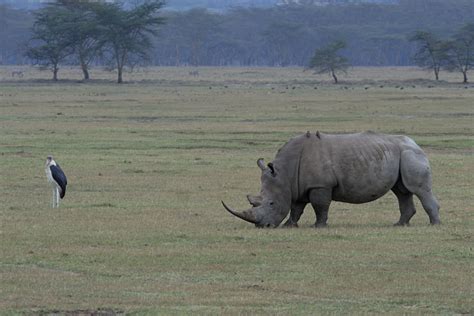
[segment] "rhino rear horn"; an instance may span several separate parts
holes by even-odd
[[[233,215],[246,221],[255,224],[256,222],[256,220],[254,214],[249,210],[241,212],[239,212],[235,211],[230,208],[222,201],[221,200],[222,204],[227,211]]]
[[[260,196],[247,195],[247,199],[252,206],[257,207],[261,205],[262,203],[262,197]]]

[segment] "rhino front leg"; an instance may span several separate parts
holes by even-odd
[[[330,189],[322,188],[317,188],[319,189],[314,189],[310,191],[309,198],[312,205],[314,209],[316,216],[316,221],[314,225],[315,228],[323,227],[327,226],[328,213],[330,204],[332,200],[332,194]]]
[[[284,223],[283,227],[290,228],[294,227],[298,227],[297,223],[299,220],[304,211],[304,209],[307,203],[302,202],[304,203],[292,203],[291,208],[290,216],[288,220]]]

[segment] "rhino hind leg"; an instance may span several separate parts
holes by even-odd
[[[406,189],[400,179],[397,183],[392,190],[396,196],[398,200],[400,213],[400,217],[399,221],[394,226],[408,226],[410,220],[416,212],[416,210],[413,199],[413,193],[409,192],[407,188]]]
[[[290,216],[286,222],[284,223],[283,227],[287,228],[291,228],[293,227],[297,228],[298,226],[297,222],[298,222],[300,218],[304,211],[304,209],[307,203],[302,202],[304,203],[292,203],[290,214]]]
[[[420,152],[416,152],[412,150],[404,150],[401,155],[400,171],[403,185],[407,190],[417,196],[420,200],[424,209],[428,215],[431,224],[440,224],[439,213],[439,204],[432,192],[432,180],[431,171],[428,160],[424,154]]]
[[[440,224],[439,213],[439,209],[440,207],[438,202],[434,196],[431,191],[429,192],[425,192],[425,193],[421,195],[417,195],[419,198],[422,204],[430,219],[430,223],[434,225],[439,224]]]

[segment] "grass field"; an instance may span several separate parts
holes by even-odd
[[[35,313],[44,314],[77,311],[142,314],[368,314],[474,314],[474,178],[474,85],[460,85],[458,75],[445,73],[441,84],[430,81],[430,75],[412,68],[354,69],[341,85],[331,85],[327,79],[296,69],[201,68],[199,77],[191,77],[187,68],[157,68],[126,75],[127,84],[116,85],[113,74],[94,70],[91,83],[79,83],[80,71],[68,69],[59,73],[63,81],[54,84],[46,80],[51,74],[24,67],[24,78],[10,78],[12,68],[0,67],[0,314]],[[434,191],[441,204],[441,225],[433,228],[417,200],[417,212],[410,227],[392,227],[399,217],[397,201],[392,193],[368,205],[332,204],[328,229],[313,230],[314,212],[308,206],[298,229],[258,229],[229,215],[219,203],[222,199],[237,208],[247,207],[245,194],[259,192],[259,171],[255,161],[261,156],[270,162],[279,148],[291,137],[309,130],[340,133],[370,130],[411,135],[428,153],[434,174]],[[50,209],[52,195],[43,170],[46,155],[53,154],[68,176],[68,191],[59,209]]]

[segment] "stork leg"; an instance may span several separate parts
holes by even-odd
[[[59,196],[60,198],[59,191],[59,190],[56,186],[55,190],[56,194],[56,208],[60,207],[59,206]]]
[[[56,198],[56,189],[54,186],[52,189],[53,196],[52,194],[52,208],[55,208]]]

